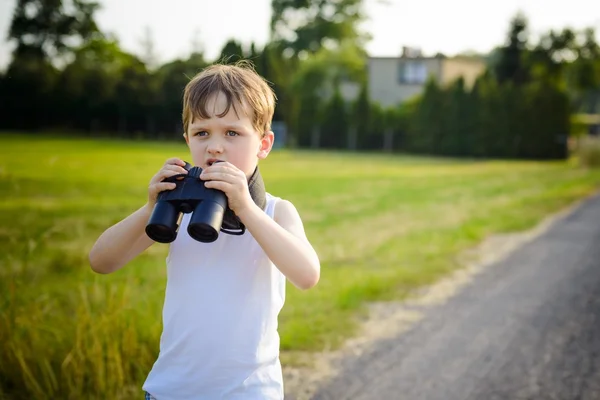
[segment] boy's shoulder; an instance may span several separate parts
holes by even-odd
[[[272,204],[271,213],[272,217],[277,221],[288,220],[302,220],[297,209],[293,202],[287,199],[280,197],[274,195],[267,192],[266,194],[267,200],[267,211],[269,208],[269,204]]]
[[[284,199],[269,192],[265,192],[266,198],[266,206],[265,211],[267,211],[270,209],[273,214],[281,202],[285,201]]]
[[[266,196],[267,204],[272,204],[275,208],[280,206],[280,204],[285,203],[286,205],[289,204],[293,206],[293,204],[288,200],[279,196],[273,194],[269,192],[265,192]]]

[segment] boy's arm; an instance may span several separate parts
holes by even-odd
[[[308,289],[316,285],[320,277],[320,262],[316,253],[306,237],[301,219],[295,207],[288,201],[283,200],[276,204],[273,220],[260,207],[255,204],[249,193],[247,177],[245,173],[229,162],[219,162],[203,170],[200,179],[205,180],[205,187],[221,190],[226,193],[229,205],[278,269],[297,287],[301,289]]]
[[[145,231],[145,227],[152,211],[147,204],[123,220],[109,228],[100,236],[92,248],[89,254],[89,260],[92,270],[98,273],[107,274],[117,271],[155,242],[146,235]]]
[[[274,219],[272,219],[257,206],[249,207],[239,217],[255,239],[278,269],[297,287],[304,290],[308,289],[316,285],[320,277],[320,261],[315,251],[306,236],[301,219],[296,209],[291,202],[283,200],[276,203]]]
[[[164,182],[165,178],[178,174],[186,174],[185,162],[178,158],[169,158],[158,172],[152,177],[148,189],[148,202],[142,207],[123,220],[106,230],[98,239],[91,250],[89,256],[89,260],[92,270],[99,273],[107,274],[118,270],[155,242],[145,234],[145,228],[156,203],[158,194],[162,191],[175,189],[176,184],[171,182]]]

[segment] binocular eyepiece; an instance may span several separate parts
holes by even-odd
[[[181,174],[167,178],[162,182],[172,182],[176,184],[176,189],[163,191],[158,194],[157,201],[145,230],[146,234],[155,241],[162,243],[170,243],[176,239],[179,219],[181,213],[192,213],[187,230],[190,236],[197,241],[208,243],[217,240],[222,224],[225,212],[228,206],[226,194],[219,190],[206,188],[203,181],[199,179],[202,169],[186,163],[185,168],[189,173]]]

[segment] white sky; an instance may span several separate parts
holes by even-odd
[[[371,56],[397,56],[403,45],[419,47],[427,54],[441,52],[450,55],[466,50],[488,51],[494,46],[502,43],[506,35],[510,18],[520,9],[526,13],[533,33],[540,33],[552,28],[559,29],[568,26],[578,29],[589,26],[594,26],[600,39],[600,0],[434,0],[365,0],[367,13],[370,19],[363,27],[374,37],[366,48]],[[207,57],[211,60],[218,55],[224,43],[231,37],[249,44],[252,40],[262,46],[268,39],[271,0],[98,0],[103,7],[96,17],[102,31],[116,33],[124,50],[140,54],[141,50],[140,44],[146,27],[152,28],[156,51],[161,62],[188,55],[194,36],[200,41]],[[0,67],[4,68],[10,58],[11,47],[5,40],[16,0],[0,0]]]

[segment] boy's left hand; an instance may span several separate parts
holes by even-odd
[[[249,192],[248,185],[248,179],[243,171],[239,169],[232,164],[224,161],[216,163],[202,171],[200,177],[205,183],[206,188],[221,190],[227,195],[229,208],[231,208],[237,215],[241,215],[243,211],[251,207],[254,203]]]

